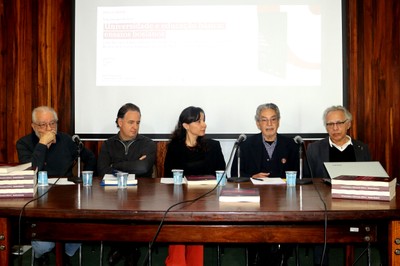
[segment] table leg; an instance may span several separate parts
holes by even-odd
[[[63,262],[64,248],[64,244],[60,242],[56,242],[55,244],[56,260],[56,266],[63,266]]]
[[[354,261],[354,245],[350,244],[347,244],[346,247],[346,260],[345,265],[353,265]]]
[[[389,225],[388,248],[389,252],[388,257],[389,261],[389,265],[393,266],[400,265],[400,221],[391,221]]]

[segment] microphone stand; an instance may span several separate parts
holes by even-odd
[[[237,156],[238,160],[236,161],[238,161],[237,168],[238,168],[237,170],[238,176],[237,176],[239,180],[241,174],[240,169],[241,160],[240,153],[240,147],[238,144],[237,152]]]
[[[237,155],[238,161],[237,159],[238,164],[237,166],[238,170],[237,175],[239,176],[235,177],[232,177],[228,178],[228,182],[233,182],[237,183],[250,181],[250,178],[248,177],[241,177],[240,170],[240,148],[239,143],[235,143],[232,151],[231,156],[237,151]],[[230,160],[231,162],[231,157]]]
[[[309,178],[303,179],[303,158],[302,154],[303,152],[303,148],[304,142],[300,142],[302,143],[299,143],[299,179],[297,181],[298,184],[303,185],[310,184],[312,183],[312,179]],[[307,162],[308,164],[308,161],[306,157]]]
[[[81,143],[80,142],[77,146],[77,153],[78,151],[77,160],[77,176],[72,177],[68,178],[68,181],[71,181],[75,183],[82,183],[82,179],[80,175],[81,171],[81,152],[83,148],[83,144]]]

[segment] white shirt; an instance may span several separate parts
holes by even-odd
[[[329,137],[329,141],[330,147],[335,147],[340,151],[342,151],[346,149],[349,145],[353,145],[352,140],[350,136],[346,135],[346,136],[348,139],[348,141],[341,146],[338,145],[332,142],[330,138]]]

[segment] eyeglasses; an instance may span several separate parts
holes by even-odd
[[[277,123],[278,119],[277,117],[273,117],[270,119],[266,118],[262,118],[258,120],[262,123],[266,123],[267,125],[270,121],[271,124]]]
[[[326,123],[326,127],[333,128],[335,126],[340,127],[344,125],[348,120],[347,118],[346,120],[342,121],[332,122]]]
[[[51,121],[48,123],[35,123],[35,125],[36,125],[41,129],[46,129],[49,125],[50,127],[51,128],[55,128],[57,125],[58,121],[54,120],[52,121]]]

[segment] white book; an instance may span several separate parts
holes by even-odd
[[[31,162],[27,163],[13,166],[6,165],[2,166],[0,166],[0,174],[19,174],[24,173],[20,171],[23,171],[31,167],[32,166]]]
[[[101,182],[101,185],[105,186],[109,185],[113,186],[117,186],[118,184],[118,182],[117,177],[111,174],[105,174]],[[137,180],[135,178],[135,174],[130,174],[128,175],[127,184],[129,186],[135,185],[137,184]]]

